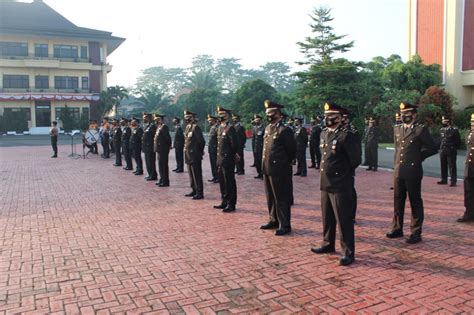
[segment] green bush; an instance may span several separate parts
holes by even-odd
[[[2,132],[13,131],[20,132],[27,131],[28,129],[27,113],[24,111],[4,111],[4,115],[0,118],[0,129]]]

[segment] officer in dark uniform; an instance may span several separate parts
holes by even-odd
[[[121,118],[120,122],[121,128],[121,134],[122,152],[124,155],[124,157],[126,165],[124,168],[126,170],[133,170],[132,157],[132,148],[130,143],[131,133],[131,129],[129,126],[129,121],[125,118]]]
[[[450,186],[452,187],[456,186],[457,180],[457,170],[456,165],[457,153],[457,149],[461,142],[460,135],[458,129],[452,126],[451,121],[448,117],[442,115],[442,127],[440,130],[441,140],[439,153],[440,157],[441,167],[441,181],[436,183],[442,185],[447,184],[448,174],[448,166],[449,168],[449,172],[451,176]]]
[[[136,165],[136,169],[134,173],[136,175],[143,175],[143,165],[141,153],[142,151],[142,147],[143,129],[141,128],[139,119],[133,117],[131,123],[131,135],[130,142],[133,156],[135,160]]]
[[[122,166],[121,145],[122,147],[121,140],[122,136],[122,132],[117,119],[113,119],[112,126],[112,130],[114,151],[116,156],[114,166]]]
[[[282,119],[282,114],[281,110],[284,106],[267,100],[264,104],[265,106],[267,119],[269,123],[265,129],[263,153],[262,158],[262,166],[264,177],[264,182],[269,214],[269,222],[261,226],[261,229],[277,229],[275,235],[285,235],[291,232],[291,207],[292,187],[288,187],[292,177],[292,162],[296,156],[296,143],[294,139],[294,134],[291,128],[284,125]]]
[[[204,154],[205,140],[202,132],[196,121],[195,113],[185,110],[184,115],[185,121],[187,125],[184,133],[185,139],[184,151],[185,157],[185,162],[188,166],[188,171],[190,179],[190,184],[192,191],[184,196],[191,197],[195,200],[204,199],[203,189],[202,168],[202,159]]]
[[[466,142],[466,150],[467,148],[464,174],[464,199],[465,211],[462,217],[457,219],[457,222],[474,222],[474,113],[473,113],[470,120],[471,128],[470,132],[467,137]]]
[[[184,170],[184,135],[183,130],[180,123],[180,119],[178,117],[174,117],[173,122],[175,129],[174,141],[173,146],[175,150],[176,166],[176,167],[173,171],[177,173],[182,173]]]
[[[160,178],[156,185],[160,187],[168,187],[170,183],[169,180],[169,154],[172,144],[171,136],[170,135],[168,126],[164,122],[165,115],[162,115],[155,113],[154,118],[157,129],[154,138],[154,151],[157,155],[158,169]]]
[[[320,146],[320,137],[322,129],[321,126],[321,118],[316,115],[312,117],[311,122],[312,127],[311,131],[309,144],[310,148],[311,165],[308,167],[318,169],[320,168],[321,154],[319,146]]]
[[[241,125],[240,120],[240,116],[234,114],[232,117],[233,122],[235,130],[237,134],[238,148],[238,152],[237,152],[240,158],[238,162],[237,160],[236,167],[236,173],[239,175],[243,175],[245,174],[245,170],[244,165],[245,167],[244,158],[244,152],[246,140],[247,140],[244,126]]]
[[[321,138],[321,148],[322,154],[320,182],[322,219],[323,223],[323,241],[320,247],[311,248],[311,251],[318,254],[335,252],[336,229],[336,225],[339,225],[341,247],[343,252],[343,256],[340,260],[340,264],[345,266],[351,264],[355,258],[354,224],[351,204],[353,201],[352,193],[354,184],[353,175],[353,171],[361,162],[361,146],[360,137],[358,137],[346,127],[342,127],[342,114],[345,110],[336,104],[329,102],[324,105],[325,115],[325,122],[326,128],[322,131]]]
[[[221,197],[221,204],[213,207],[217,209],[223,209],[222,212],[232,212],[236,210],[237,194],[237,190],[234,171],[236,162],[238,162],[240,158],[238,154],[239,144],[235,128],[229,123],[231,111],[219,106],[217,110],[220,122],[220,125],[217,131],[217,171],[219,178]]]
[[[368,166],[369,150],[367,143],[367,139],[369,128],[369,118],[365,117],[364,120],[364,130],[362,138],[364,153],[364,161],[362,165],[364,166]]]
[[[395,136],[396,127],[402,124],[401,117],[400,119],[400,115],[397,111],[397,113],[395,113],[395,122],[393,128],[393,133]],[[395,189],[392,187],[394,186],[390,187],[390,191],[391,190]],[[394,138],[394,143],[396,142]]]
[[[153,142],[157,127],[152,121],[152,114],[148,113],[144,113],[143,116],[144,124],[144,128],[142,142],[142,151],[144,152],[146,169],[147,169],[148,176],[144,177],[148,181],[153,181],[157,180],[156,163],[156,155],[153,149]]]
[[[307,177],[306,151],[308,143],[308,136],[306,128],[302,125],[303,123],[303,118],[295,117],[294,122],[295,120],[295,126],[294,135],[297,149],[296,153],[297,167],[297,171],[294,175],[296,176]]]
[[[359,144],[358,148],[361,150],[361,140],[360,135],[358,131],[350,121],[350,112],[345,108],[341,107],[342,119],[342,128],[347,132],[353,134],[353,140]],[[356,167],[352,171],[352,183],[351,187],[352,191],[352,198],[351,205],[353,216],[353,220],[355,224],[356,218],[356,214],[357,210],[358,200],[357,192],[355,188],[355,183]],[[363,152],[358,153],[361,155]]]
[[[115,128],[114,130],[113,126],[110,130],[109,137],[109,146],[110,153],[115,153],[114,135]],[[114,120],[114,119],[108,121],[111,126]]]
[[[394,214],[391,231],[385,235],[389,238],[394,238],[403,237],[403,223],[405,208],[405,201],[408,194],[412,211],[411,226],[411,236],[407,239],[407,243],[414,244],[421,241],[422,227],[424,216],[423,202],[421,196],[421,184],[423,173],[422,162],[430,156],[436,154],[436,146],[431,135],[426,127],[416,121],[417,110],[417,106],[406,102],[400,103],[400,111],[402,124],[395,127],[395,154],[394,177]]]
[[[378,165],[378,151],[379,135],[379,131],[375,121],[372,116],[369,119],[365,137],[365,146],[366,150],[368,167],[366,170],[368,171],[372,170],[373,171],[377,171]]]
[[[102,159],[103,158],[110,158],[110,144],[109,146],[110,138],[110,126],[107,118],[103,118],[102,123],[102,125],[100,129],[100,134],[101,142],[103,149]]]
[[[217,170],[217,148],[218,144],[217,133],[219,127],[217,123],[218,123],[218,118],[209,114],[208,114],[207,118],[210,128],[209,132],[208,149],[209,158],[211,169],[212,178],[207,181],[209,182],[218,183],[219,181]]]
[[[252,145],[254,157],[254,163],[257,171],[257,175],[253,178],[259,179],[263,179],[262,164],[262,154],[263,150],[264,136],[265,128],[262,123],[262,117],[256,113],[253,120],[252,141]]]

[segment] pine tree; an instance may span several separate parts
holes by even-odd
[[[348,51],[353,47],[354,41],[349,42],[347,43],[339,44],[338,41],[346,37],[346,35],[337,36],[333,31],[333,27],[328,24],[334,20],[330,15],[331,9],[319,7],[314,9],[313,14],[310,16],[313,21],[310,26],[315,37],[306,37],[304,42],[298,42],[301,51],[305,56],[307,60],[302,62],[297,63],[301,65],[314,64],[329,63],[332,61],[334,53],[343,53]]]

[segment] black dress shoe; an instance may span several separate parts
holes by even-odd
[[[211,178],[213,179],[209,179],[208,182],[213,182],[217,179],[215,178]]]
[[[219,183],[219,179],[216,179],[212,182],[215,183]]]
[[[238,172],[237,175],[245,175],[245,172]]]
[[[219,204],[221,205],[217,205],[213,206],[213,208],[218,209],[224,209],[228,206],[225,204]]]
[[[462,217],[457,219],[457,222],[461,223],[470,222],[474,222],[474,217],[463,217],[465,216]]]
[[[320,254],[327,253],[331,253],[335,252],[335,250],[334,246],[327,245],[325,246],[315,247],[311,248],[311,250],[313,253]]]
[[[279,224],[276,222],[269,222],[265,224],[260,226],[260,229],[265,230],[271,229],[275,229],[278,228]]]
[[[370,167],[365,170],[368,171],[374,170]]]
[[[203,195],[195,195],[191,198],[194,200],[197,200],[204,199]]]
[[[340,260],[340,265],[343,266],[347,266],[353,263],[355,259],[353,258],[355,257],[347,256],[343,256]]]
[[[251,167],[256,167],[256,165],[254,164],[252,165],[249,166]]]
[[[174,169],[171,171],[175,172],[178,170],[176,169]]]
[[[308,176],[306,175],[308,174],[302,174],[299,176],[304,177]]]
[[[136,172],[133,174],[138,175],[143,175],[143,172]]]
[[[320,168],[320,166],[319,165],[314,168],[317,170],[321,169]]]
[[[57,158],[57,155],[53,155],[53,156],[50,157],[52,158]]]
[[[263,179],[263,175],[259,175],[257,176],[253,177],[256,179]]]
[[[235,206],[232,206],[228,205],[227,207],[222,210],[222,212],[227,213],[236,211],[236,210]]]
[[[446,181],[440,180],[442,181],[438,181],[437,184],[440,185],[446,185],[447,183],[447,181]]]
[[[193,197],[197,194],[195,192],[191,192],[184,195],[187,197]]]
[[[178,173],[183,173],[185,171],[181,170],[178,170],[174,172]]]
[[[386,233],[386,237],[389,238],[393,239],[394,238],[398,238],[403,237],[403,231],[399,230],[393,230],[393,231]]]
[[[314,165],[312,165],[307,168],[316,168],[316,166]]]
[[[456,187],[456,182],[451,182],[449,186],[452,187]]]
[[[146,179],[148,181],[155,181],[158,179],[155,177],[151,177]]]
[[[162,187],[168,187],[171,185],[168,183],[161,183],[157,186]]]
[[[275,231],[275,235],[277,236],[281,236],[286,235],[290,233],[291,233],[291,228],[286,228],[288,229],[278,229]]]
[[[422,239],[420,235],[410,235],[410,236],[406,241],[406,243],[410,244],[414,244],[418,243],[422,241]]]
[[[300,173],[295,173],[294,176],[300,176],[302,174]]]

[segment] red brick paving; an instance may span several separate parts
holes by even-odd
[[[193,201],[183,196],[189,190],[188,175],[171,173],[171,187],[161,188],[112,165],[113,159],[103,160],[96,156],[76,160],[66,157],[69,146],[61,146],[59,159],[50,159],[50,147],[0,148],[0,313],[109,314],[157,314],[180,313],[196,314],[247,313],[369,313],[474,313],[474,224],[455,224],[455,219],[463,213],[462,186],[454,188],[436,185],[437,178],[424,178],[423,189],[426,213],[422,244],[408,245],[402,240],[388,240],[384,236],[390,225],[392,208],[391,173],[383,171],[376,173],[359,170],[357,176],[359,199],[358,222],[356,229],[356,263],[349,267],[338,267],[339,255],[314,255],[309,248],[321,241],[318,173],[311,169],[308,177],[294,179],[296,205],[293,209],[293,235],[286,237],[275,237],[271,231],[261,231],[258,226],[268,220],[262,181],[253,179],[254,170],[247,167],[247,176],[237,176],[239,197],[237,213],[225,214],[212,208],[219,200],[218,185],[205,183],[205,200]],[[204,179],[209,178],[208,160],[204,160]]]

